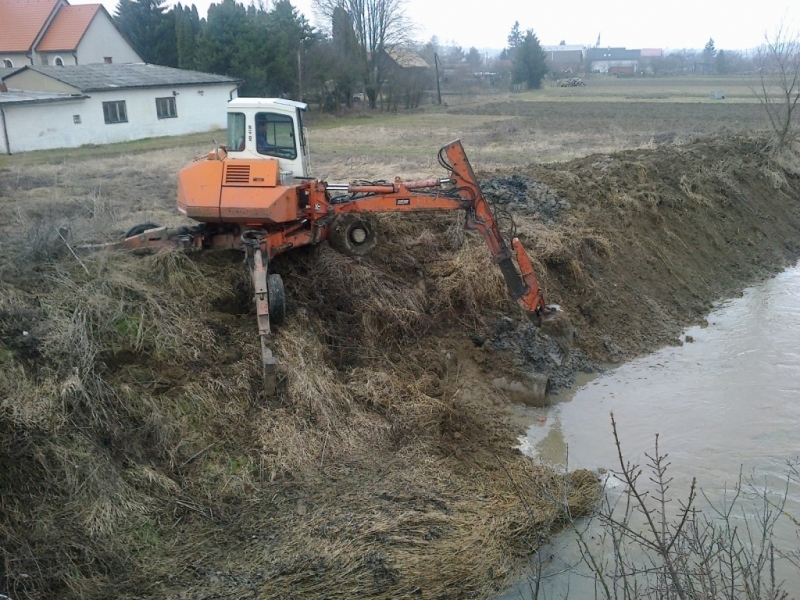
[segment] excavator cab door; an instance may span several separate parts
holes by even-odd
[[[310,166],[309,155],[309,151],[307,143],[306,129],[303,124],[302,115],[304,109],[298,108],[296,110],[296,121],[297,135],[299,142],[301,159],[302,161],[302,173],[300,176],[304,177],[308,176]]]

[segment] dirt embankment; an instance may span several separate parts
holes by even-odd
[[[3,239],[0,292],[0,498],[3,516],[0,533],[4,562],[0,591],[16,598],[82,597],[451,598],[491,597],[553,525],[589,509],[595,488],[592,474],[561,475],[533,465],[511,448],[516,432],[509,419],[511,400],[492,380],[546,372],[557,386],[568,384],[575,370],[640,354],[676,340],[683,325],[703,319],[711,304],[793,261],[800,253],[800,177],[770,159],[756,139],[728,138],[485,174],[486,193],[510,213],[538,268],[549,301],[561,304],[572,316],[580,336],[569,365],[557,365],[552,344],[525,321],[508,297],[480,239],[464,235],[455,216],[382,216],[383,242],[371,257],[350,260],[325,246],[301,250],[274,262],[287,284],[290,316],[274,337],[281,377],[279,398],[267,401],[260,392],[259,350],[246,273],[238,254],[128,256],[106,253],[74,257],[61,239],[68,231],[90,233],[94,218],[123,211],[124,196],[98,212],[91,184],[74,189],[75,202],[56,199],[25,207],[30,195],[58,197],[41,174],[0,172]]]
[[[592,361],[617,362],[678,341],[678,335],[687,325],[701,321],[716,301],[741,292],[742,288],[786,267],[800,256],[800,205],[798,201],[798,173],[787,171],[765,153],[757,140],[741,137],[697,141],[684,146],[662,146],[652,150],[627,151],[612,155],[595,155],[560,165],[540,165],[513,171],[529,190],[535,209],[533,221],[524,221],[519,231],[527,235],[538,259],[544,263],[544,277],[549,295],[568,309],[582,338],[577,345]],[[530,210],[531,200],[525,200],[524,209]],[[509,205],[519,201],[507,195]]]

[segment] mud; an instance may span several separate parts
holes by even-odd
[[[58,237],[22,228],[26,209],[84,238],[114,213],[118,232],[129,228],[125,207],[132,189],[122,188],[82,221],[94,185],[71,180],[75,197],[58,199],[56,189],[42,192],[45,174],[27,173],[28,185],[17,185],[19,173],[0,170],[3,252],[0,304],[0,453],[5,517],[1,543],[8,557],[0,588],[14,597],[308,597],[489,597],[512,579],[520,563],[566,515],[589,511],[596,487],[587,471],[566,477],[532,465],[511,448],[519,431],[519,402],[547,402],[541,391],[570,385],[576,375],[674,343],[684,326],[702,321],[713,303],[786,266],[800,255],[800,179],[795,163],[777,160],[759,139],[732,136],[589,157],[562,164],[535,164],[478,175],[502,217],[505,233],[520,236],[534,261],[548,300],[569,312],[578,335],[570,360],[561,365],[556,345],[526,320],[508,295],[479,238],[463,234],[452,215],[381,218],[381,244],[369,258],[348,259],[323,246],[284,255],[272,265],[285,278],[290,314],[274,338],[280,365],[279,396],[268,401],[259,392],[259,348],[246,273],[237,254],[75,257]],[[134,208],[142,221],[176,219],[156,202]],[[153,169],[133,158],[125,163],[132,181]],[[94,182],[105,166],[101,163],[85,179]]]

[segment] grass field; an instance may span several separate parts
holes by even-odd
[[[524,93],[463,98],[454,106],[429,106],[404,114],[362,114],[342,119],[320,121],[310,134],[317,172],[333,179],[345,179],[357,173],[364,177],[424,176],[436,168],[435,153],[438,147],[456,138],[462,139],[476,169],[489,170],[509,165],[560,161],[597,152],[609,152],[646,147],[661,143],[681,143],[697,137],[722,132],[761,130],[767,126],[762,111],[750,87],[755,82],[736,78],[703,77],[623,79],[596,76],[589,79],[586,87],[574,88],[549,87]],[[709,95],[715,90],[724,92],[725,100],[712,100]],[[368,163],[383,171],[362,172]]]
[[[563,88],[550,85],[527,93],[460,96],[448,105],[427,105],[405,113],[358,111],[346,117],[335,118],[310,110],[307,119],[312,156],[312,174],[335,182],[356,178],[418,178],[439,170],[435,156],[439,147],[457,138],[463,141],[475,168],[486,171],[514,164],[560,161],[597,152],[611,152],[663,143],[679,143],[696,137],[715,133],[764,129],[768,125],[753,91],[756,79],[734,76],[624,78],[589,76],[586,87]],[[36,152],[0,158],[0,167],[59,162],[66,160],[159,151],[180,148],[200,155],[226,138],[222,131],[167,138],[154,138],[118,144]],[[712,91],[724,92],[725,100],[710,99]]]

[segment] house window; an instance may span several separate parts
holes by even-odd
[[[4,59],[3,61],[4,67],[9,68],[13,68],[13,62],[9,59]]]
[[[103,108],[105,123],[110,124],[128,122],[125,101],[113,101],[111,102],[102,102]]]
[[[63,66],[64,64],[63,60],[60,56],[56,56],[54,60],[54,65],[59,66]]]
[[[112,57],[104,57],[104,64],[112,64]]]
[[[75,114],[74,116],[73,114],[73,120],[74,124],[80,124],[81,122],[81,117],[79,114]]]
[[[158,119],[173,118],[177,117],[175,97],[165,97],[163,98],[156,98],[156,106]]]

